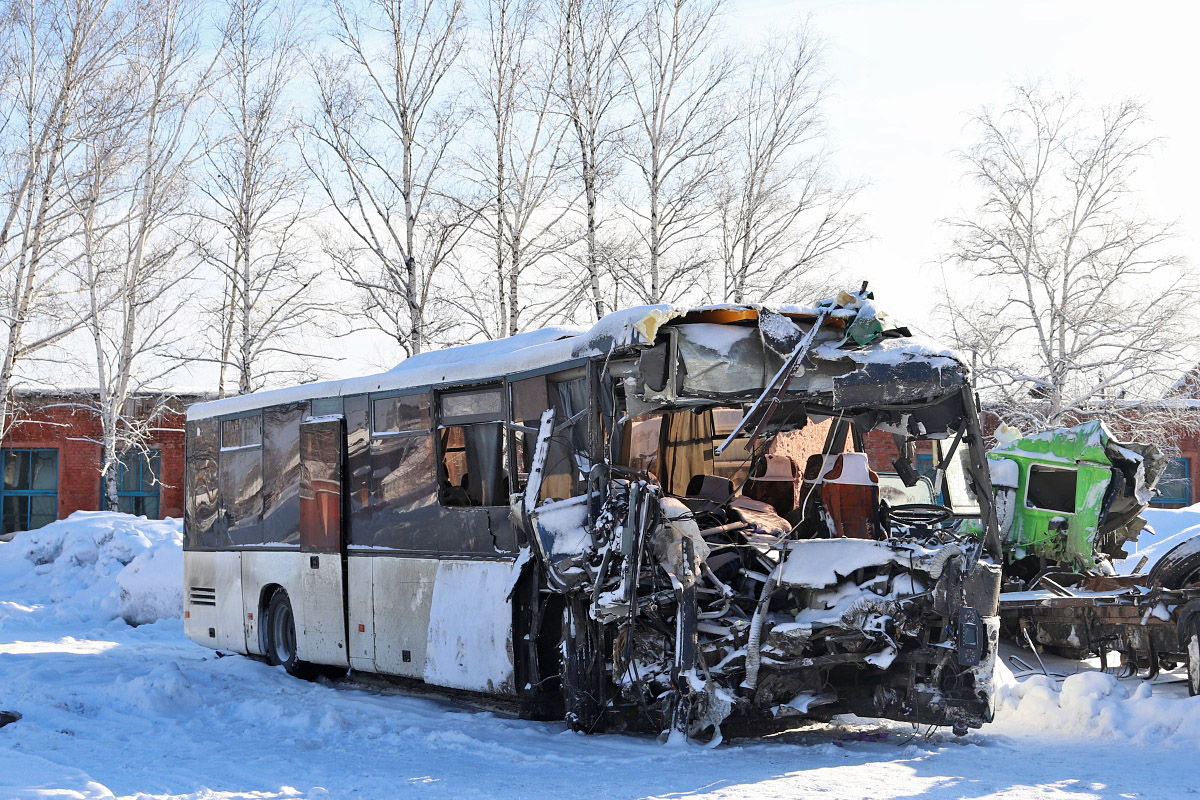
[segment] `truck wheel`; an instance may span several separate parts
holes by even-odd
[[[280,589],[273,594],[268,605],[267,616],[267,658],[270,665],[281,665],[291,675],[307,679],[315,673],[312,666],[299,660],[294,616],[288,595],[284,590]]]
[[[1194,696],[1200,695],[1200,615],[1193,615],[1188,620],[1186,634],[1184,642],[1187,650],[1187,672],[1189,695]]]

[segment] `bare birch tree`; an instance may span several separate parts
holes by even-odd
[[[83,143],[95,132],[80,113],[85,94],[98,86],[121,53],[120,32],[129,9],[106,0],[26,0],[6,5],[0,41],[0,72],[6,83],[0,98],[0,275],[0,323],[3,327],[3,350],[0,363],[0,437],[6,434],[16,415],[13,391],[23,368],[78,330],[85,323],[68,273],[77,256],[68,246],[78,232],[68,198],[83,176],[79,164]]]
[[[305,239],[307,218],[304,169],[296,163],[293,151],[296,122],[289,113],[285,95],[300,64],[300,28],[297,8],[286,0],[230,0],[224,34],[223,89],[217,95],[215,124],[208,129],[207,181],[201,187],[212,207],[203,215],[211,224],[202,228],[196,246],[205,263],[214,266],[223,279],[222,303],[215,317],[219,397],[232,390],[241,395],[261,388],[272,378],[309,379],[317,376],[313,361],[320,359],[304,342],[319,330],[329,304],[316,297],[320,269],[311,264]]]
[[[1194,361],[1195,282],[1169,248],[1172,226],[1147,218],[1138,207],[1133,179],[1156,143],[1143,133],[1147,119],[1142,105],[1129,101],[1096,108],[1036,85],[1016,89],[1009,106],[983,110],[973,119],[980,139],[964,156],[970,175],[982,192],[982,203],[971,217],[949,221],[956,235],[952,261],[980,285],[975,303],[948,296],[951,323],[957,343],[975,360],[977,386],[1003,419],[1027,430],[1039,430],[1099,415],[1120,422],[1120,427],[1154,439],[1161,435],[1161,404],[1137,405],[1160,396]]]
[[[179,322],[185,309],[185,283],[192,269],[183,259],[189,233],[182,229],[189,214],[191,175],[202,154],[197,117],[199,105],[207,91],[214,64],[203,57],[201,41],[202,5],[191,0],[162,0],[151,9],[140,7],[137,24],[128,30],[123,68],[110,77],[108,97],[89,106],[90,118],[110,120],[106,135],[95,137],[87,149],[86,178],[74,196],[74,207],[81,220],[81,254],[75,270],[87,300],[85,324],[94,352],[94,378],[98,389],[93,409],[100,422],[101,470],[107,508],[117,508],[120,464],[129,453],[147,451],[155,421],[160,418],[169,397],[157,389],[159,382],[182,364],[176,357]]]
[[[590,305],[593,317],[597,320],[613,307],[606,300],[604,282],[611,275],[613,262],[601,236],[603,216],[600,206],[603,193],[619,172],[623,135],[628,123],[622,116],[622,105],[630,89],[629,76],[621,66],[621,58],[627,54],[632,29],[627,6],[622,0],[557,0],[555,11],[557,30],[563,54],[556,85],[559,103],[569,122],[579,184],[584,202],[584,249],[582,264],[585,283],[568,293],[566,305],[569,313],[581,299]]]
[[[731,99],[737,108],[737,121],[732,125],[724,159],[712,179],[722,273],[717,300],[736,303],[782,297],[813,296],[829,288],[827,278],[817,272],[841,248],[860,239],[859,218],[847,209],[856,187],[835,183],[822,142],[823,130],[821,108],[824,87],[819,72],[819,43],[805,25],[771,35],[750,61],[743,81],[738,84]]]
[[[426,219],[426,212],[437,202],[449,161],[449,147],[462,123],[451,106],[452,91],[443,83],[463,49],[463,0],[333,0],[335,39],[342,55],[315,61],[313,71],[317,82],[319,111],[306,132],[315,145],[304,148],[304,159],[326,196],[345,236],[327,242],[327,251],[359,294],[364,307],[361,319],[369,327],[388,335],[408,354],[420,353],[446,322],[433,310],[439,273],[461,238],[461,227],[444,236],[443,219]]]
[[[569,154],[566,145],[567,125],[557,110],[553,81],[562,64],[563,41],[552,35],[537,0],[490,0],[486,7],[486,49],[471,70],[481,108],[483,144],[463,169],[484,196],[475,222],[488,246],[494,285],[485,307],[480,304],[464,319],[478,323],[478,332],[490,338],[513,335],[545,306],[527,295],[528,276],[546,258],[562,252],[575,239],[566,222],[576,201],[568,187]],[[470,290],[477,279],[469,273],[464,276]],[[493,312],[476,315],[485,308]]]
[[[723,89],[736,72],[732,55],[717,48],[721,0],[645,0],[642,16],[631,39],[629,50],[617,54],[632,88],[630,93],[635,116],[627,155],[642,179],[644,192],[626,202],[643,240],[647,259],[645,269],[623,275],[627,287],[640,302],[655,303],[678,298],[705,263],[693,257],[679,257],[679,253],[699,244],[706,231],[701,223],[709,210],[704,198],[706,184],[717,164],[717,155],[726,132],[735,117],[724,106]]]

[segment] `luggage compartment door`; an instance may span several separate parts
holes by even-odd
[[[300,657],[311,663],[348,666],[345,590],[344,480],[345,470],[345,426],[343,417],[320,417],[302,422],[300,426],[300,509],[299,520],[303,583],[303,633],[298,632]]]

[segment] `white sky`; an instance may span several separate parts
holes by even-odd
[[[729,24],[747,37],[806,14],[826,43],[825,74],[833,81],[826,111],[838,169],[871,183],[858,200],[873,239],[843,258],[847,285],[868,278],[884,308],[933,332],[937,326],[921,324],[937,297],[925,294],[926,281],[940,282],[939,255],[948,248],[949,234],[937,221],[970,210],[978,197],[962,177],[964,169],[954,152],[971,144],[968,115],[983,105],[1003,105],[1011,85],[1043,79],[1061,89],[1073,87],[1090,103],[1105,103],[1131,97],[1146,102],[1151,122],[1146,133],[1163,138],[1162,148],[1143,169],[1139,186],[1145,208],[1159,218],[1179,221],[1179,250],[1195,264],[1200,236],[1200,114],[1196,99],[1200,73],[1195,48],[1200,6],[1190,3],[1018,0],[985,3],[966,0],[779,0],[741,0],[732,5]]]
[[[1200,259],[1200,111],[1195,100],[1200,74],[1193,41],[1200,26],[1200,4],[1062,0],[728,0],[727,33],[751,44],[772,27],[806,15],[825,44],[824,74],[832,84],[825,108],[835,164],[843,176],[869,182],[856,203],[873,238],[841,256],[844,286],[854,287],[867,278],[884,309],[936,335],[940,327],[927,317],[935,308],[942,279],[940,256],[949,248],[950,234],[938,221],[970,211],[979,198],[955,152],[970,145],[969,115],[984,105],[1004,105],[1013,84],[1043,80],[1061,90],[1074,87],[1088,103],[1109,103],[1130,97],[1145,101],[1151,121],[1145,133],[1162,138],[1162,146],[1140,175],[1139,186],[1147,212],[1179,223],[1178,249],[1196,266]],[[335,347],[344,360],[325,366],[331,378],[372,372],[400,361],[401,353],[379,337],[361,336]],[[211,383],[202,368],[181,382],[199,385]]]

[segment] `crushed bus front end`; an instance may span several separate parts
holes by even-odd
[[[953,353],[880,315],[866,291],[842,294],[814,306],[647,307],[611,315],[589,333],[590,373],[596,405],[565,418],[551,408],[527,426],[528,482],[513,498],[512,514],[527,543],[536,579],[523,581],[524,601],[529,694],[555,695],[568,722],[577,730],[638,729],[714,742],[731,733],[768,732],[843,713],[952,727],[958,734],[991,720],[993,671],[999,627],[1000,542],[977,410],[966,367]],[[883,495],[866,453],[866,436],[873,431],[885,433],[898,477],[909,487],[923,480],[914,468],[914,447],[923,440],[940,441],[933,480],[940,492],[958,492],[981,522],[964,529],[956,507],[901,501],[904,492]],[[568,452],[584,491],[548,486],[562,470],[551,463]]]

